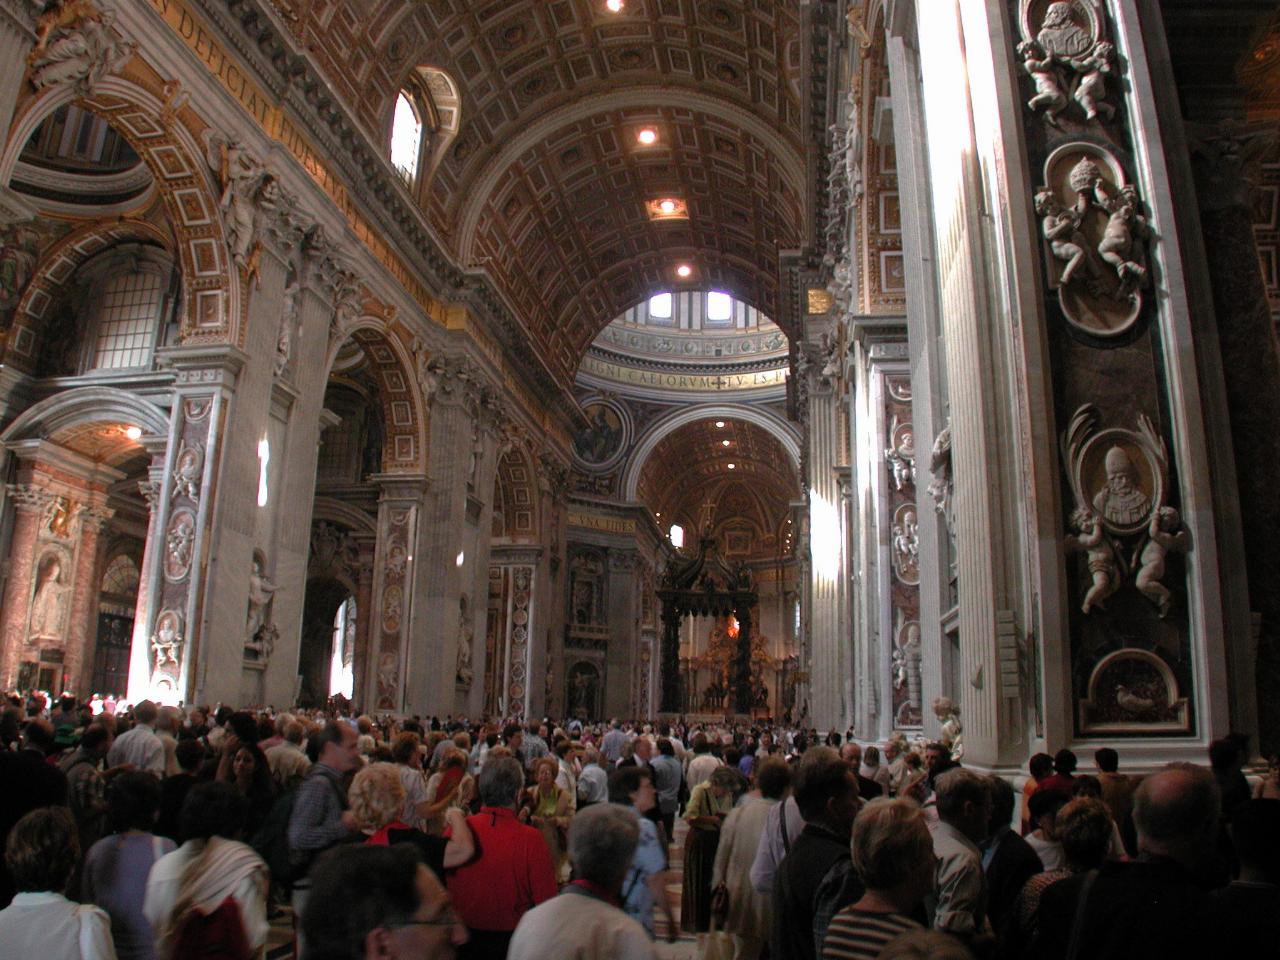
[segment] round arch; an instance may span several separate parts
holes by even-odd
[[[666,437],[687,424],[709,419],[736,419],[751,423],[763,429],[780,442],[798,473],[801,459],[799,435],[792,427],[776,415],[755,406],[732,404],[699,404],[679,408],[649,427],[635,444],[623,474],[622,489],[624,501],[635,501],[642,468],[659,443]]]
[[[131,218],[95,222],[76,229],[56,242],[37,265],[18,303],[11,327],[5,340],[4,357],[6,362],[25,370],[34,365],[42,344],[45,321],[49,319],[49,310],[56,302],[59,289],[88,260],[112,247],[127,243],[140,243],[159,246],[172,256],[173,239],[149,222]]]
[[[143,430],[143,436],[167,438],[169,429],[169,417],[166,411],[131,392],[104,386],[86,386],[69,389],[42,400],[19,415],[0,435],[0,443],[6,444],[23,440],[48,437],[68,427],[94,422],[131,423]]]
[[[0,156],[0,186],[9,184],[23,147],[39,125],[59,107],[73,103],[109,122],[150,168],[176,238],[183,286],[181,333],[184,342],[242,342],[244,331],[241,321],[242,296],[238,273],[230,263],[228,246],[219,211],[219,192],[210,179],[211,173],[194,138],[178,119],[165,120],[163,105],[147,90],[119,76],[107,76],[96,86],[91,99],[80,97],[70,86],[48,87],[22,103],[15,114],[7,149]]]
[[[495,500],[495,509],[501,504],[503,516],[503,537],[522,540],[537,539],[540,530],[539,519],[539,500],[536,473],[533,467],[533,459],[522,443],[515,442],[499,456],[495,480],[495,486],[498,496]]]
[[[426,426],[423,402],[416,378],[411,372],[415,367],[400,338],[391,332],[385,319],[366,314],[361,316],[332,341],[326,363],[326,380],[331,372],[342,344],[351,339],[363,350],[373,370],[383,394],[383,423],[384,429],[383,472],[421,472],[425,470]]]

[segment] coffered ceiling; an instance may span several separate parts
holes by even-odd
[[[628,0],[616,15],[601,0],[272,0],[299,42],[376,140],[385,140],[395,96],[411,71],[428,65],[451,75],[462,100],[460,127],[422,196],[423,207],[461,267],[489,271],[554,369],[567,379],[594,334],[619,313],[670,282],[678,261],[694,266],[691,282],[712,283],[780,318],[779,251],[801,246],[806,236],[807,147],[802,131],[800,1],[796,0]],[[645,201],[671,195],[688,202],[690,219],[658,224],[646,217]],[[641,148],[634,136],[642,124],[658,129],[658,143]]]

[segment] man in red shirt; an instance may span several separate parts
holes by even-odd
[[[518,822],[516,811],[525,776],[519,762],[513,758],[488,759],[479,775],[480,812],[468,818],[477,851],[476,857],[453,872],[447,883],[456,912],[471,934],[468,943],[459,950],[461,960],[504,960],[511,937],[524,912],[556,895],[558,889],[555,870],[546,844],[539,830]]]

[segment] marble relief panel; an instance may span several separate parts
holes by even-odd
[[[891,521],[890,540],[891,569],[890,578],[890,646],[886,660],[892,672],[892,724],[898,729],[919,727],[922,723],[920,612],[916,441],[912,419],[912,396],[909,374],[885,376],[881,416],[886,444],[884,460],[888,475],[886,512]]]

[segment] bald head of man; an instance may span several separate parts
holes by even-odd
[[[1171,764],[1163,769],[1144,778],[1135,792],[1133,814],[1140,849],[1147,854],[1165,856],[1188,865],[1194,863],[1214,838],[1220,807],[1220,792],[1209,770],[1189,764]]]

